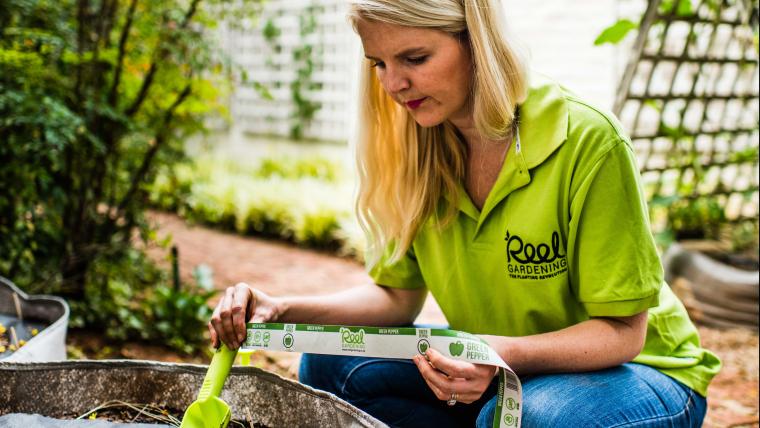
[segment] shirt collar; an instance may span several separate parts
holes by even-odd
[[[484,206],[483,212],[479,212],[470,199],[461,183],[459,183],[459,198],[455,202],[459,209],[472,218],[479,222],[478,228],[492,208],[512,191],[530,183],[530,176],[528,170],[538,166],[566,141],[568,133],[568,111],[563,91],[559,84],[538,73],[531,73],[530,77],[528,95],[523,103],[519,105],[519,115],[518,130],[521,146],[518,152],[515,147],[511,147],[496,182]],[[445,196],[450,202],[454,202],[447,193]]]
[[[568,111],[562,88],[557,83],[538,73],[531,73],[529,91],[526,101],[520,105],[519,128],[519,133],[521,141],[521,149],[527,168],[531,169],[539,165],[566,141],[568,133]]]

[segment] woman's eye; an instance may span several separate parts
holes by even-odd
[[[377,62],[373,62],[371,65],[371,67],[377,67],[381,68],[381,69],[385,67],[384,63],[379,61]]]
[[[427,59],[428,57],[425,55],[426,56],[412,57],[407,58],[407,61],[412,64],[418,65],[424,63]]]

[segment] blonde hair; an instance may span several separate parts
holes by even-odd
[[[361,68],[359,97],[361,102],[356,152],[359,175],[359,190],[356,206],[359,221],[368,239],[367,260],[370,267],[380,259],[383,251],[393,245],[388,262],[398,261],[410,247],[420,227],[432,214],[443,227],[455,216],[459,184],[465,175],[466,149],[453,125],[447,121],[434,127],[426,128],[419,126],[407,111],[386,94],[369,60],[364,59]],[[359,20],[378,21],[397,25],[440,30],[469,43],[473,66],[472,92],[474,124],[484,138],[495,140],[506,138],[515,117],[516,106],[525,100],[527,92],[527,79],[523,60],[507,41],[501,3],[497,0],[350,0],[349,19],[356,30]],[[438,208],[444,195],[451,196],[440,219]]]

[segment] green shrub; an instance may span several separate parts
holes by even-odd
[[[218,1],[145,1],[3,0],[0,14],[0,189],[0,267],[0,273],[26,290],[53,293],[79,301],[85,297],[86,278],[93,278],[93,261],[103,255],[127,251],[138,231],[142,237],[151,233],[143,214],[149,206],[148,190],[161,166],[172,166],[185,159],[185,141],[204,130],[208,116],[225,116],[227,91],[231,88],[234,71],[211,35],[217,22],[227,16],[230,25],[255,17],[260,11],[260,0],[227,1],[223,8]],[[184,188],[171,180],[157,184],[152,204],[178,209]],[[116,276],[102,279],[103,293],[126,294]]]
[[[668,209],[668,224],[676,240],[689,239],[718,239],[721,228],[726,222],[726,218],[724,208],[715,198],[704,197],[693,199],[680,199],[673,202]]]
[[[263,178],[278,177],[286,179],[312,178],[324,181],[335,182],[339,177],[339,166],[332,161],[324,157],[315,156],[311,157],[297,157],[282,156],[262,158],[255,171],[255,175]]]
[[[101,257],[94,261],[92,270],[87,279],[84,298],[80,300],[68,300],[72,310],[70,323],[71,327],[87,327],[100,331],[108,338],[120,341],[136,339],[164,345],[185,353],[191,353],[206,345],[206,324],[213,313],[207,302],[215,294],[209,272],[200,269],[195,271],[196,285],[189,285],[176,289],[171,285],[167,274],[149,261],[143,253],[133,249],[117,257]]]
[[[338,249],[344,247],[344,235],[339,229],[351,218],[351,183],[335,181],[341,175],[339,165],[325,157],[266,157],[255,167],[247,169],[240,164],[229,160],[201,157],[193,163],[192,172],[175,173],[177,179],[169,180],[166,170],[151,191],[151,200],[156,201],[156,207],[175,211],[188,220],[244,234],[279,238],[309,247]],[[345,253],[360,254],[355,248]],[[186,195],[185,189],[190,189]]]

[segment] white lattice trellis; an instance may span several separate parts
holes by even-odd
[[[313,86],[302,93],[310,101],[317,102],[320,106],[312,120],[303,124],[303,137],[324,140],[347,140],[348,132],[350,96],[354,55],[353,55],[355,35],[346,19],[346,2],[341,0],[270,0],[265,5],[259,21],[245,26],[242,30],[221,29],[222,44],[236,63],[246,70],[250,80],[267,87],[274,100],[267,100],[251,85],[238,85],[231,100],[231,111],[236,126],[245,132],[263,135],[288,136],[297,121],[294,117],[296,105],[292,98],[291,84],[297,77],[297,66],[293,56],[294,51],[306,43],[314,46],[312,58],[316,64],[309,80]],[[313,11],[316,22],[315,32],[301,36],[302,20],[310,7]],[[263,28],[268,22],[280,33],[269,41],[263,36]]]

